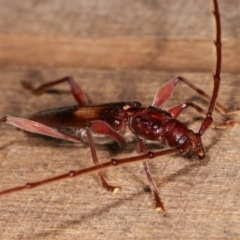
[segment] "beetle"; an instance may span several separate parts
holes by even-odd
[[[1,191],[0,195],[34,187],[65,178],[72,177],[96,171],[99,174],[103,187],[109,191],[115,192],[122,187],[109,185],[100,170],[115,166],[139,161],[143,161],[144,168],[156,203],[156,210],[165,209],[157,187],[152,177],[146,160],[166,155],[171,155],[180,154],[189,157],[197,156],[200,160],[205,157],[205,152],[201,140],[201,138],[213,123],[217,127],[229,127],[238,125],[239,123],[235,121],[231,121],[221,124],[214,123],[212,116],[213,111],[215,107],[223,114],[228,114],[238,112],[239,108],[229,110],[222,106],[217,100],[220,82],[221,64],[222,53],[221,44],[221,32],[220,19],[217,0],[213,0],[214,9],[213,13],[216,24],[216,37],[215,41],[216,57],[217,61],[213,78],[214,85],[212,95],[209,95],[186,79],[182,77],[175,77],[159,89],[156,94],[151,105],[147,107],[136,101],[109,103],[97,105],[90,105],[84,92],[71,77],[67,77],[49,82],[34,89],[28,82],[22,82],[23,87],[35,94],[39,94],[49,87],[66,82],[70,85],[72,93],[78,104],[78,105],[47,110],[36,113],[25,119],[8,116],[1,118],[0,122],[10,124],[27,131],[70,141],[88,143],[90,147],[93,161],[95,165],[88,168],[69,172],[55,177],[13,188]],[[160,107],[172,94],[175,88],[180,82],[185,84],[210,102],[207,112],[193,102],[185,102],[175,106],[167,110],[160,109]],[[136,148],[139,155],[132,157],[121,159],[111,159],[110,161],[100,164],[97,157],[95,144],[104,144],[117,142],[120,146],[132,141],[136,142]],[[184,109],[190,107],[194,109],[199,113],[204,115],[204,119],[198,132],[194,132],[177,119]],[[154,152],[148,152],[145,145],[150,142],[163,145],[168,148]]]

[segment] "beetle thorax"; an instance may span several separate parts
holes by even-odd
[[[171,148],[178,148],[181,154],[191,156],[196,154],[199,158],[203,158],[205,155],[199,134],[192,131],[188,129],[186,125],[175,119],[167,112],[163,110],[151,106],[147,108],[140,108],[131,115],[129,119],[129,129],[138,137],[145,140],[156,141],[167,146]]]
[[[149,107],[147,108],[140,108],[131,115],[129,119],[129,129],[135,134],[139,137],[145,139],[145,140],[158,141],[161,143],[163,143],[166,130],[166,125],[170,119],[172,119],[171,115],[167,112],[153,107]]]

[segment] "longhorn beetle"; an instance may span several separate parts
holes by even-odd
[[[110,191],[114,192],[121,188],[109,185],[100,170],[125,164],[142,161],[156,204],[156,210],[165,210],[164,205],[159,195],[158,189],[150,173],[147,161],[164,155],[174,155],[179,154],[191,157],[195,155],[200,159],[204,158],[205,154],[201,139],[203,135],[209,128],[212,123],[219,127],[235,126],[240,123],[232,121],[217,125],[212,118],[212,113],[215,107],[223,114],[233,113],[239,110],[238,108],[230,110],[225,108],[217,102],[217,98],[220,84],[221,60],[222,56],[221,43],[221,33],[220,18],[217,0],[213,0],[213,14],[216,25],[216,37],[215,41],[216,57],[216,64],[213,79],[214,85],[212,95],[210,96],[186,79],[182,77],[175,77],[159,89],[155,96],[151,106],[145,107],[139,102],[120,102],[97,105],[88,105],[88,99],[82,90],[70,76],[44,84],[37,88],[33,88],[28,82],[23,82],[23,86],[35,94],[39,94],[51,86],[66,82],[70,85],[72,94],[78,103],[78,105],[47,110],[39,112],[26,119],[7,116],[3,117],[0,121],[13,125],[23,130],[75,142],[83,142],[89,144],[94,164],[94,166],[79,170],[73,171],[47,179],[4,190],[0,192],[1,195],[35,187],[65,178],[77,176],[98,171],[103,187]],[[207,111],[192,102],[185,102],[171,108],[166,111],[159,108],[171,95],[176,86],[180,82],[184,83],[210,102]],[[115,142],[121,145],[134,141],[136,141],[138,156],[120,159],[111,159],[110,161],[100,164],[97,157],[95,143],[101,144]],[[188,107],[194,108],[197,112],[204,115],[204,119],[198,132],[195,133],[184,124],[177,119],[181,112]],[[145,145],[148,142],[158,143],[168,148],[154,152],[147,152]]]

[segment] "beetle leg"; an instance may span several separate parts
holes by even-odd
[[[160,197],[158,189],[154,180],[149,169],[148,163],[145,161],[143,161],[143,163],[144,169],[148,179],[152,194],[154,195],[154,201],[155,199],[156,208],[155,206],[156,211],[159,211],[161,208],[164,212],[165,210],[165,209],[162,201]],[[142,154],[147,153],[147,150],[144,143],[141,141],[140,141],[136,143],[136,149],[138,154]]]
[[[149,183],[152,193],[154,196],[156,207],[156,211],[159,211],[161,208],[164,212],[165,210],[165,209],[162,201],[160,197],[158,189],[154,180],[151,175],[148,165],[146,161],[143,161],[144,170],[145,170]]]
[[[153,101],[152,106],[157,107],[161,106],[172,94],[176,86],[179,82],[182,82],[186,84],[186,85],[194,90],[203,97],[209,101],[210,101],[211,97],[205,92],[196,86],[186,79],[181,77],[175,77],[160,88],[156,94]],[[239,107],[237,107],[232,109],[228,109],[222,106],[220,103],[216,102],[215,106],[218,111],[223,115],[232,114],[237,113],[240,109]]]
[[[213,125],[214,128],[223,129],[225,129],[238,126],[240,125],[240,121],[231,120],[227,120],[227,121],[219,123],[214,122]]]
[[[206,117],[206,111],[202,109],[202,108],[195,104],[191,102],[185,102],[171,108],[167,110],[172,116],[172,117],[176,119],[181,113],[182,111],[188,107],[192,107],[193,108],[200,113],[205,117]],[[213,120],[212,125],[213,128],[224,129],[238,126],[239,124],[240,126],[240,121],[230,120],[225,121],[223,122],[217,123],[217,122]]]
[[[46,89],[52,86],[57,85],[64,82],[68,82],[71,88],[71,91],[76,101],[81,105],[87,105],[88,103],[88,99],[86,95],[80,87],[74,80],[72,77],[66,77],[56,80],[43,84],[36,88],[33,88],[29,82],[23,81],[22,80],[22,84],[24,88],[29,90],[34,94],[40,94]]]
[[[183,103],[182,103],[171,108],[167,110],[172,116],[172,117],[176,119],[181,113],[183,110],[189,107],[190,107],[194,108],[197,112],[201,113],[205,118],[206,114],[206,111],[202,109],[202,108],[195,104],[191,102],[185,102]]]
[[[90,129],[88,128],[90,127],[86,127],[87,134],[88,136],[89,144],[91,151],[93,161],[95,165],[98,165],[99,163],[98,157],[97,156],[96,149],[93,137]],[[104,188],[108,191],[110,191],[114,193],[121,189],[121,187],[119,186],[115,186],[109,185],[101,172],[98,172],[98,174],[100,177],[102,184],[103,188]]]
[[[115,140],[117,141],[120,146],[124,145],[126,142],[123,136],[117,132],[112,128],[106,122],[99,120],[95,120],[97,121],[91,121],[88,126],[90,130],[94,132],[94,133],[107,135],[111,137]]]
[[[35,133],[52,137],[75,142],[79,142],[82,140],[81,139],[62,133],[58,131],[57,130],[42,124],[28,119],[12,117],[10,116],[6,116],[1,119],[0,118],[0,123],[3,122],[14,126],[29,132]]]

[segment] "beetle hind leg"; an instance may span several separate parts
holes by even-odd
[[[72,94],[79,105],[86,105],[89,103],[88,99],[86,95],[80,87],[74,80],[72,77],[65,77],[63,78],[45,83],[34,89],[30,83],[26,81],[22,81],[22,85],[25,89],[29,90],[34,94],[40,94],[46,90],[47,88],[60,84],[64,82],[67,82],[70,86]]]

